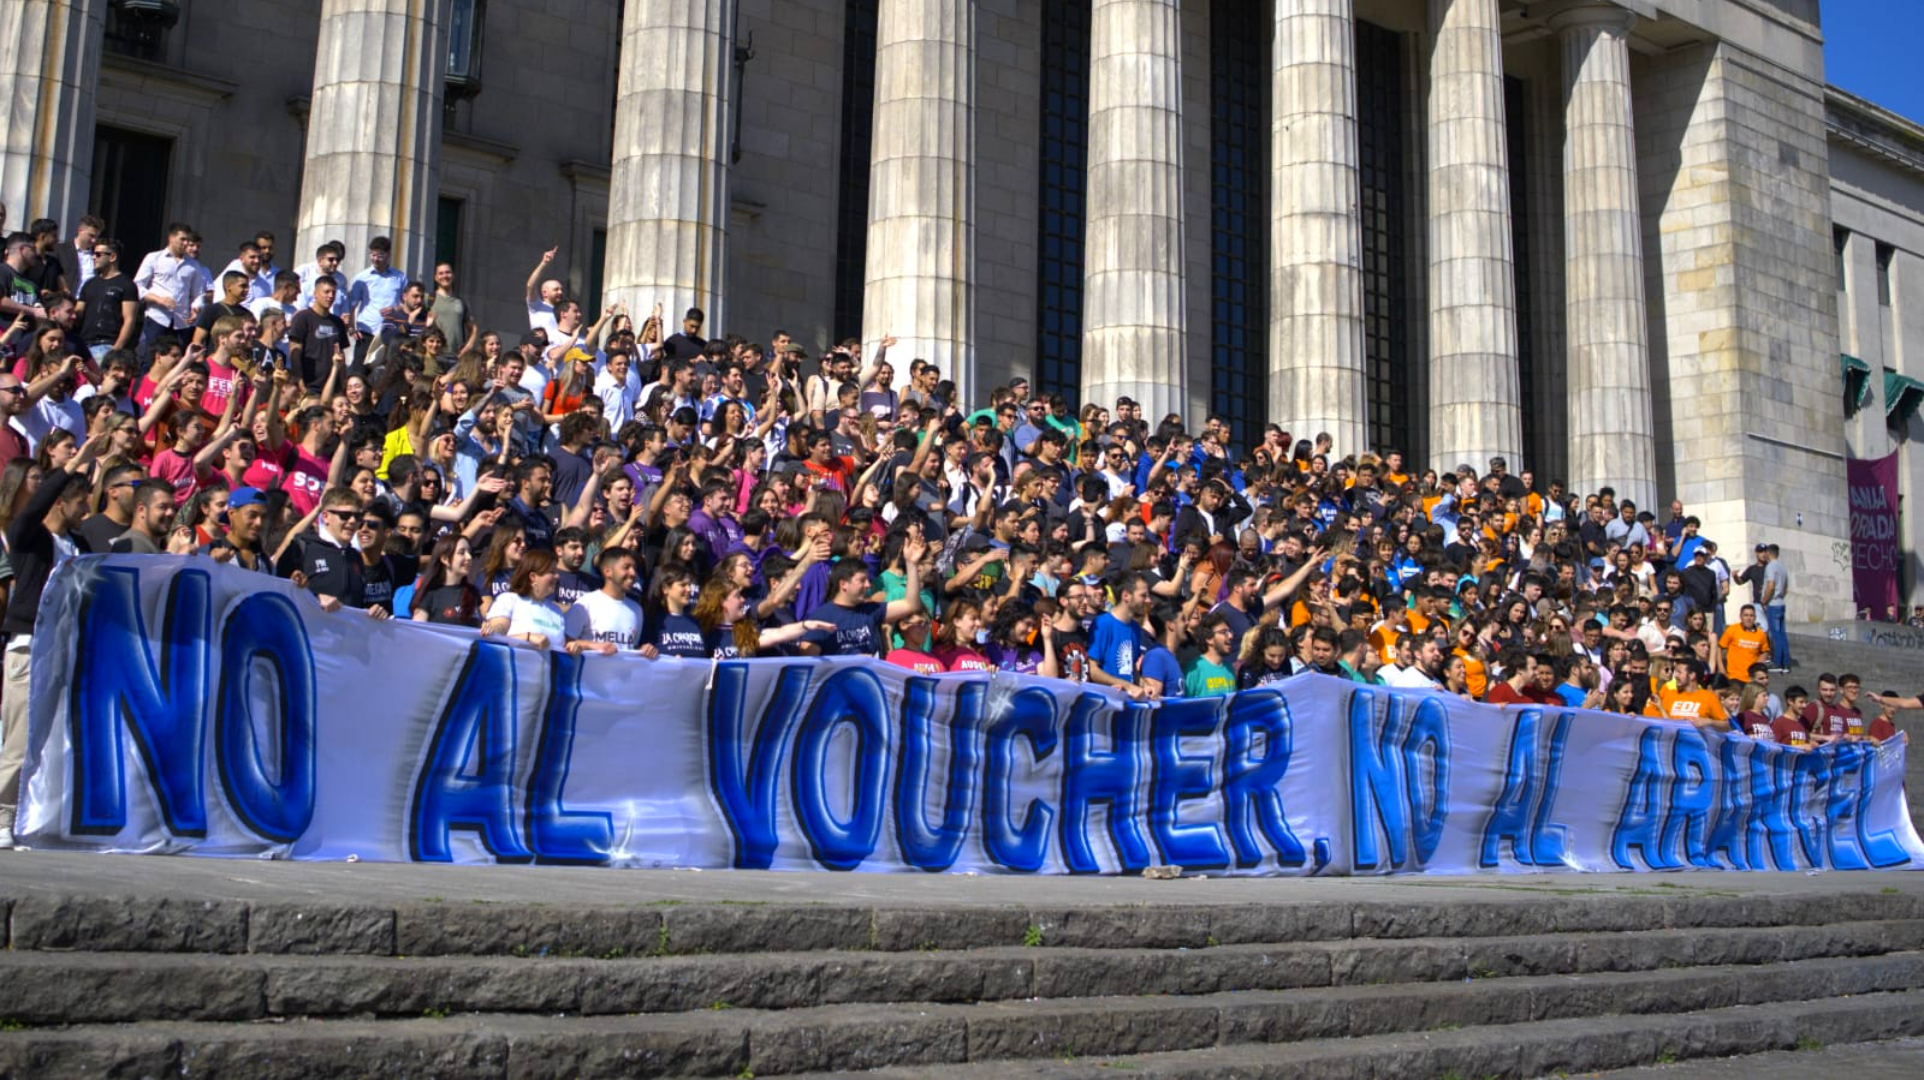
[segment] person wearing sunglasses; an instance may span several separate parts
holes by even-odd
[[[111,237],[93,240],[91,247],[93,274],[80,289],[75,311],[80,340],[97,364],[111,351],[132,348],[139,328],[139,298],[132,280],[121,270],[122,244]]]

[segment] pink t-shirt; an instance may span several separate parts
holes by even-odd
[[[240,399],[236,404],[236,411],[245,406],[249,389],[246,383],[234,368],[208,360],[208,387],[201,398],[200,409],[216,417],[221,415],[227,404],[228,398],[238,392]]]
[[[318,505],[330,470],[330,463],[309,453],[297,443],[288,442],[277,455],[262,447],[259,455],[243,476],[246,484],[266,490],[278,486],[288,492],[290,505],[303,517]]]
[[[154,478],[173,485],[177,507],[184,505],[209,481],[212,470],[197,474],[191,455],[184,455],[170,447],[156,454],[149,472]]]

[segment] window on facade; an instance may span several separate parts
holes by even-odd
[[[435,264],[447,263],[454,267],[457,273],[461,270],[460,253],[460,243],[464,205],[463,200],[446,196],[440,196],[437,205],[435,244]]]
[[[1361,214],[1362,222],[1366,373],[1370,438],[1373,448],[1409,450],[1416,411],[1405,309],[1408,267],[1405,239],[1404,162],[1405,117],[1408,113],[1402,81],[1402,38],[1396,33],[1359,20],[1355,25]]]
[[[141,60],[159,61],[164,58],[168,34],[179,20],[181,4],[176,0],[111,0],[108,7],[102,42],[107,51]]]
[[[607,229],[596,229],[591,232],[589,260],[585,273],[586,277],[584,292],[584,315],[590,323],[600,318],[604,291],[604,268],[607,250]]]
[[[1891,265],[1894,258],[1894,248],[1890,245],[1879,243],[1875,248],[1877,297],[1880,306],[1888,307],[1892,305],[1891,284]]]
[[[163,137],[98,124],[95,130],[94,161],[88,204],[107,224],[108,234],[122,241],[133,266],[143,254],[163,245],[173,140]]]
[[[1839,227],[1834,227],[1833,234],[1835,261],[1835,271],[1837,282],[1837,291],[1841,294],[1848,293],[1847,260],[1847,251],[1850,235],[1849,230]]]
[[[445,79],[451,88],[477,90],[480,82],[481,47],[485,0],[453,0],[449,26],[449,54]]]
[[[1037,393],[1063,393],[1070,401],[1078,401],[1082,347],[1083,253],[1086,192],[1087,126],[1089,109],[1091,8],[1089,0],[1045,0],[1043,16],[1041,140],[1039,157],[1038,316],[1034,388]]]
[[[1532,304],[1527,152],[1527,85],[1516,76],[1505,77],[1505,109],[1513,257],[1513,278],[1518,360],[1518,396],[1525,465],[1540,470],[1550,463],[1547,437],[1560,426],[1558,417],[1546,417],[1537,396],[1538,382],[1532,328]]]
[[[836,342],[861,335],[866,269],[866,250],[873,116],[878,0],[848,0],[845,14],[839,181],[835,290],[832,333]]]
[[[1267,70],[1261,59],[1267,19],[1261,5],[1219,7],[1211,19],[1211,348],[1210,409],[1230,424],[1236,445],[1250,445],[1260,439],[1267,400],[1267,344],[1268,218],[1264,179],[1268,165],[1262,92]]]

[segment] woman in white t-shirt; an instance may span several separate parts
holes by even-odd
[[[558,584],[558,564],[551,550],[531,549],[522,554],[511,576],[507,590],[494,598],[482,627],[482,635],[498,634],[523,641],[542,649],[561,649],[578,655],[589,642],[567,642],[564,612],[553,600]]]

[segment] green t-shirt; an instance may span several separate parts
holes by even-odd
[[[1235,690],[1236,682],[1235,674],[1229,667],[1210,661],[1206,653],[1198,656],[1186,673],[1184,679],[1184,696],[1191,698],[1228,695]]]
[[[906,597],[906,575],[885,571],[878,577],[884,592],[885,602],[892,602]],[[935,611],[934,595],[931,589],[924,587],[920,593],[924,611],[933,619]],[[889,631],[889,638],[892,648],[903,648],[903,641],[892,627]]]

